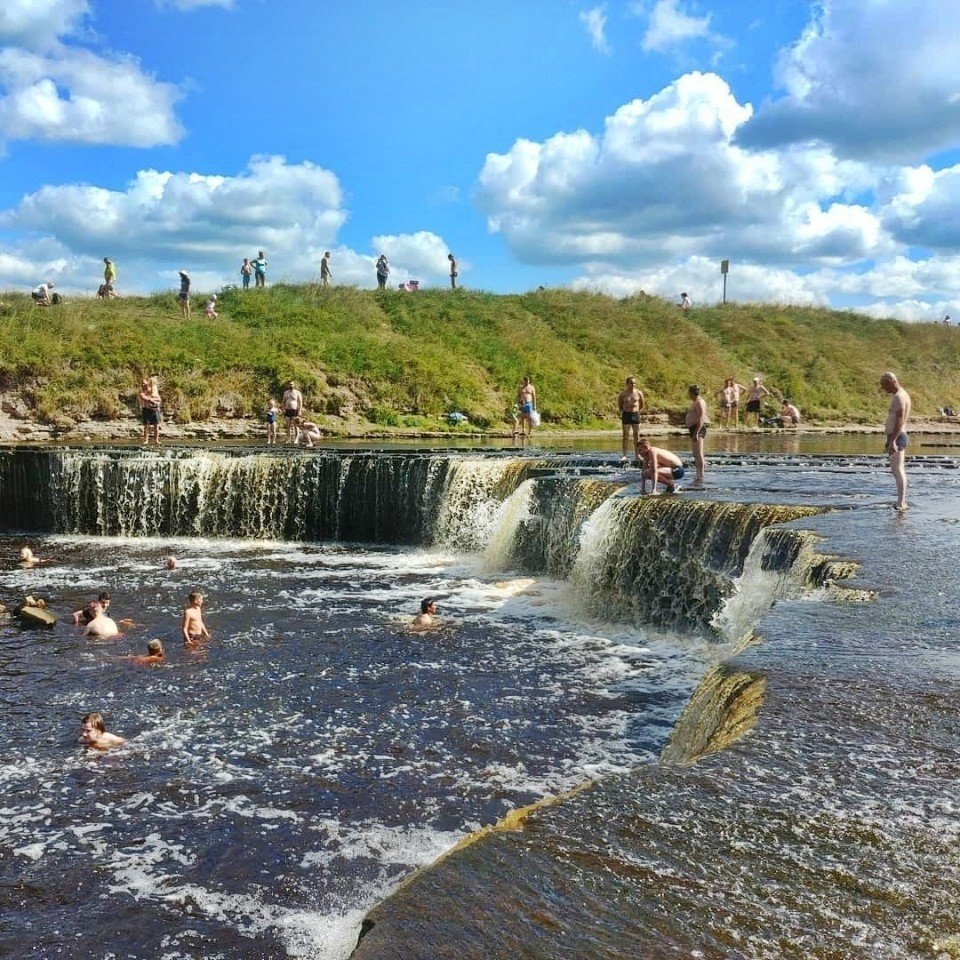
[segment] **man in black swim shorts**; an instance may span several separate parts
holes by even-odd
[[[290,380],[286,384],[281,403],[286,424],[286,439],[288,443],[294,441],[296,436],[296,419],[301,413],[303,406],[303,397],[294,381]]]
[[[645,405],[644,394],[636,387],[636,379],[632,377],[627,377],[625,387],[618,396],[618,409],[620,413],[622,428],[622,447],[624,459],[628,456],[628,450],[635,450],[639,439],[639,426],[641,418],[641,413]]]

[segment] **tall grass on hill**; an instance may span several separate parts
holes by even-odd
[[[456,408],[479,427],[502,424],[524,374],[533,377],[545,423],[572,428],[610,427],[616,420],[616,397],[627,375],[636,375],[652,412],[680,412],[686,405],[686,386],[698,382],[709,402],[727,375],[746,383],[755,375],[797,404],[809,420],[877,422],[886,406],[876,387],[881,371],[894,369],[912,392],[918,413],[932,413],[941,405],[960,405],[960,331],[937,324],[908,324],[822,309],[733,304],[682,311],[662,299],[640,296],[621,299],[557,289],[510,296],[468,291],[427,290],[414,293],[276,284],[264,290],[226,289],[218,296],[218,320],[204,320],[198,295],[190,321],[181,318],[173,293],[106,301],[70,298],[58,307],[38,308],[25,296],[5,296],[0,312],[0,388],[22,399],[40,421],[55,422],[91,418],[109,419],[134,405],[137,385],[145,373],[161,376],[166,408],[182,421],[256,414],[290,377],[299,381],[311,413],[341,418],[351,426],[437,427],[439,416]]]

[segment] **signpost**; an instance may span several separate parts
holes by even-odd
[[[723,305],[726,301],[727,275],[729,271],[729,260],[727,259],[721,260],[720,271],[723,277]]]

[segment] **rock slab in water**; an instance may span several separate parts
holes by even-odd
[[[38,606],[24,605],[17,612],[23,626],[28,626],[32,627],[41,626],[51,626],[56,623],[57,617],[47,609]]]

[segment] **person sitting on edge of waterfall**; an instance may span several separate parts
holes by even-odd
[[[677,482],[685,476],[685,467],[680,457],[668,450],[652,446],[647,438],[641,436],[636,447],[637,458],[642,461],[641,484],[641,493],[645,493],[647,480],[651,480],[651,495],[656,495],[658,482],[663,484],[667,493],[674,493],[681,490]]]
[[[202,641],[209,639],[210,635],[204,623],[202,616],[202,608],[204,601],[204,595],[199,591],[192,591],[188,597],[188,604],[183,613],[182,626],[182,633],[184,645],[188,647],[195,647]]]
[[[434,597],[426,597],[421,602],[421,612],[413,618],[412,628],[416,630],[425,630],[437,626],[438,624],[435,618],[438,608]]]
[[[625,460],[631,447],[630,442],[632,432],[632,448],[634,452],[639,441],[641,414],[645,406],[644,394],[637,388],[635,377],[627,377],[625,387],[618,396],[618,410],[620,414],[622,427],[622,449]]]
[[[302,437],[307,447],[311,447],[322,438],[322,433],[319,425],[299,415],[294,421],[296,428],[296,436],[294,440],[294,445],[298,445]]]
[[[81,726],[78,741],[82,746],[104,751],[122,745],[126,742],[124,738],[106,731],[104,718],[99,712],[91,712],[81,717]]]
[[[101,611],[105,612],[109,609],[111,602],[110,594],[106,591],[102,591],[95,600],[91,600],[84,608],[76,611],[72,614],[73,623],[78,626],[80,625],[87,626]]]

